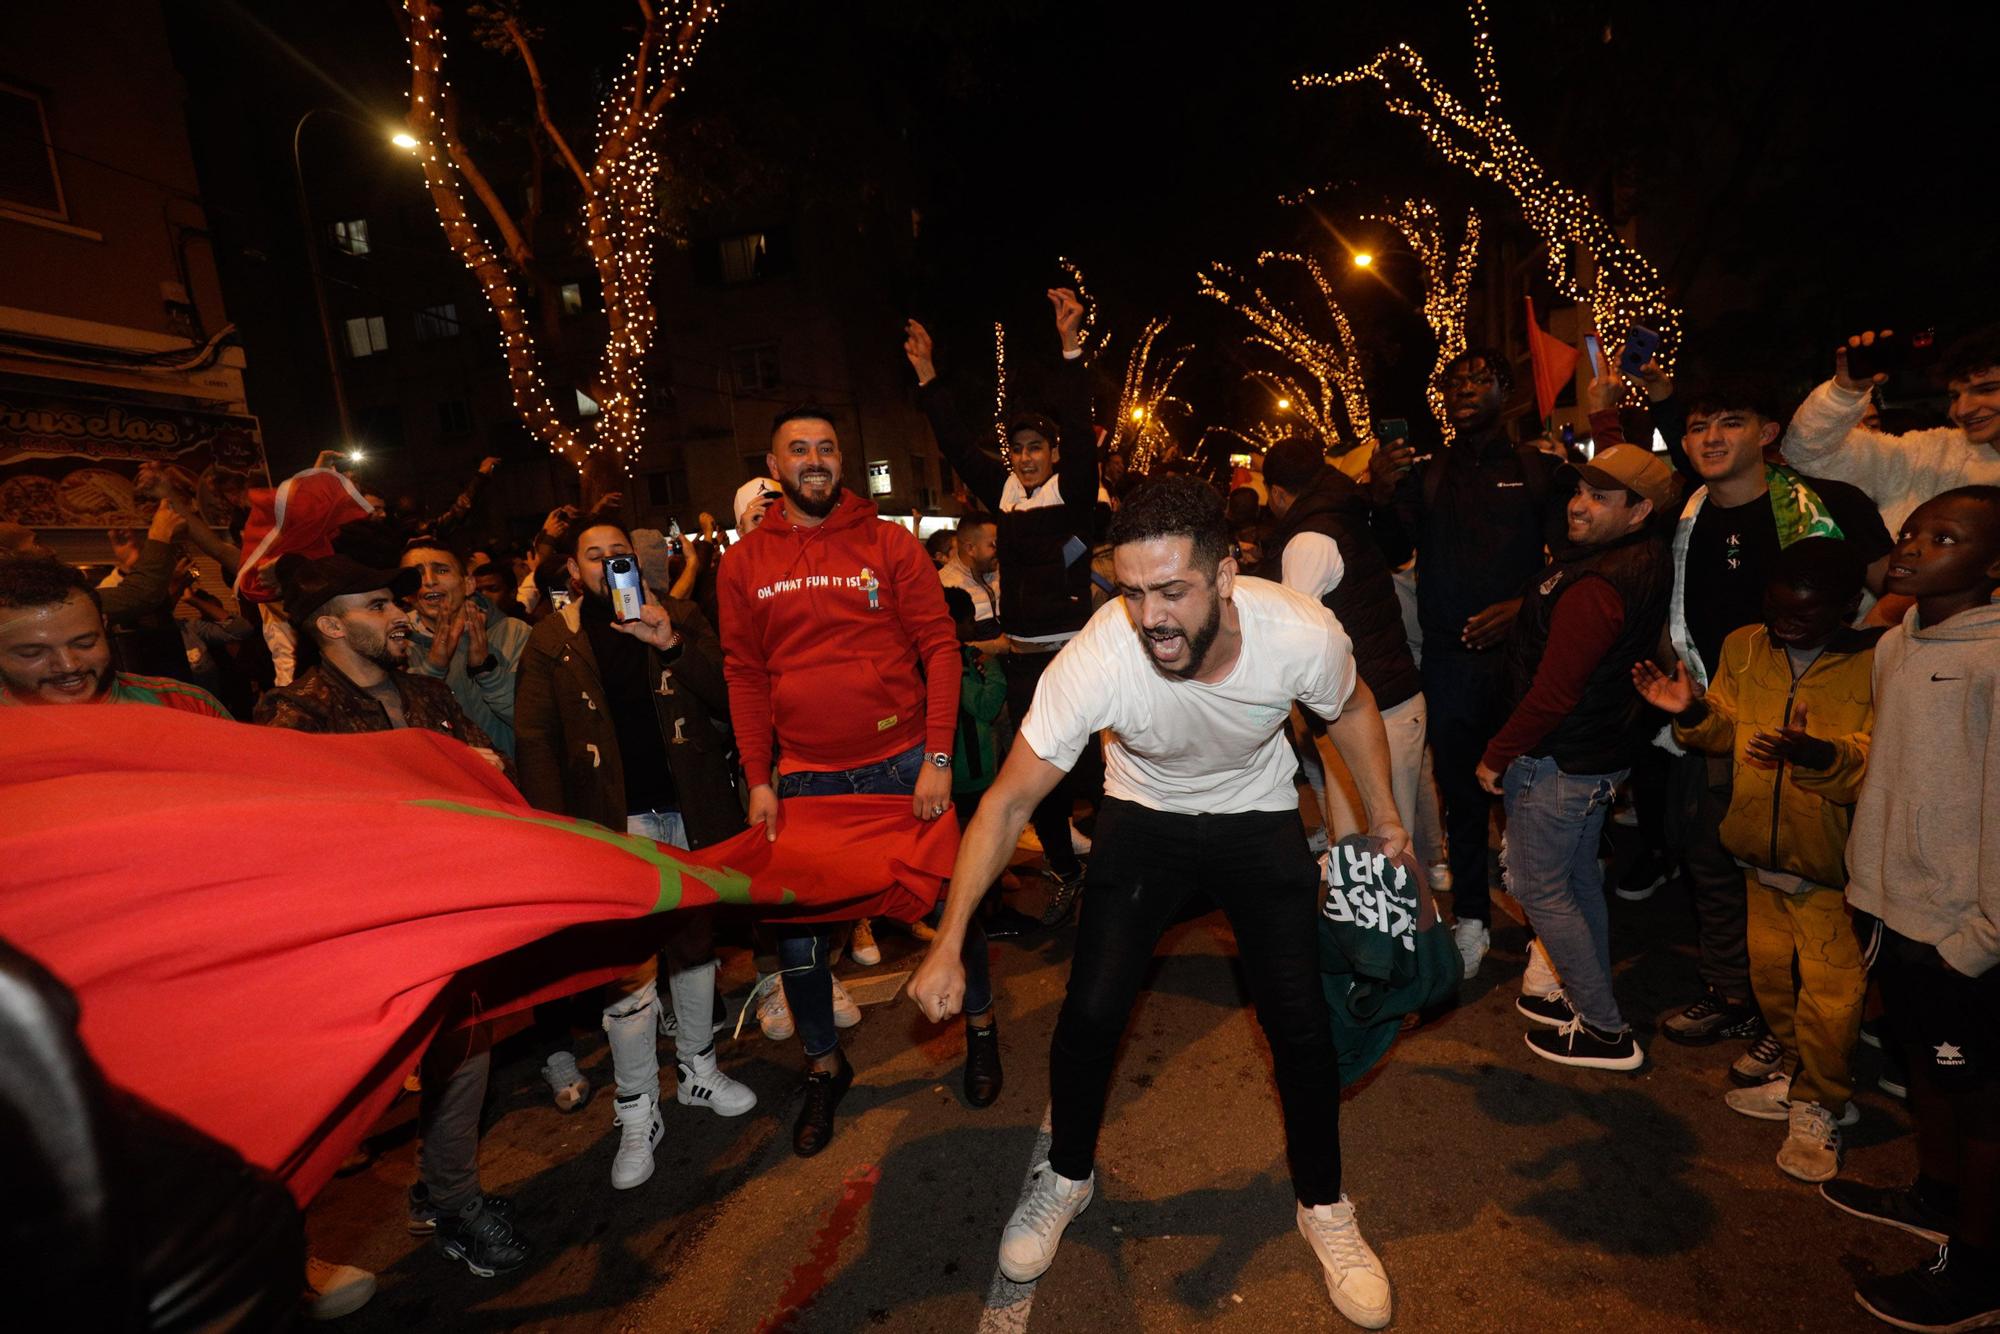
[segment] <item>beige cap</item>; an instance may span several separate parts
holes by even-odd
[[[1663,510],[1674,502],[1679,492],[1678,480],[1672,468],[1663,456],[1631,444],[1620,443],[1598,453],[1587,463],[1573,467],[1592,486],[1603,488],[1624,488],[1650,501],[1655,511]]]

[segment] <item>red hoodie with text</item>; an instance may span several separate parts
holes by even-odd
[[[718,599],[732,719],[746,777],[753,786],[772,782],[774,732],[785,772],[847,770],[887,759],[921,744],[927,752],[951,752],[962,672],[957,638],[933,563],[918,540],[900,525],[882,520],[873,502],[846,491],[832,513],[817,527],[794,526],[782,505],[773,505],[761,525],[728,551],[718,573]]]

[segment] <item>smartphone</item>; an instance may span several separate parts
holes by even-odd
[[[640,620],[644,597],[642,580],[637,560],[630,556],[621,555],[609,558],[605,563],[606,583],[612,605],[613,620],[620,622],[632,622]]]
[[[1377,424],[1376,437],[1380,445],[1386,446],[1409,439],[1409,422],[1405,419],[1386,419]]]
[[[1629,327],[1626,340],[1619,359],[1619,368],[1622,373],[1635,377],[1641,374],[1643,367],[1654,358],[1661,344],[1661,334],[1642,325],[1636,324]]]
[[[1584,336],[1584,347],[1594,379],[1602,380],[1605,376],[1606,366],[1601,342],[1595,332]]]
[[[1871,344],[1858,346],[1850,345],[1847,350],[1848,375],[1855,380],[1866,380],[1877,374],[1890,374],[1907,369],[1912,362],[1934,350],[1935,329],[1923,329],[1907,336],[1895,333],[1879,334]]]
[[[678,542],[682,536],[683,532],[677,518],[671,520],[669,529],[667,535],[673,542]]]

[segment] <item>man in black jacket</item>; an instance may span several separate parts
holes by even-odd
[[[1475,975],[1490,943],[1488,824],[1491,802],[1474,777],[1482,752],[1506,715],[1509,683],[1504,645],[1520,605],[1519,591],[1544,564],[1544,547],[1562,542],[1566,493],[1554,480],[1558,459],[1511,440],[1501,413],[1513,385],[1509,363],[1497,350],[1471,349],[1448,364],[1440,379],[1455,439],[1419,462],[1406,442],[1379,456],[1371,478],[1372,497],[1416,545],[1423,684],[1430,740],[1449,843],[1455,931],[1468,978]]]
[[[1389,739],[1392,787],[1402,827],[1416,828],[1415,808],[1425,744],[1426,706],[1417,667],[1408,645],[1390,563],[1370,525],[1368,500],[1357,484],[1327,463],[1320,444],[1295,437],[1278,442],[1267,450],[1263,468],[1270,510],[1276,521],[1264,544],[1266,576],[1318,600],[1336,615],[1352,641],[1359,673],[1374,694]]]
[[[906,327],[905,352],[917,375],[920,399],[941,450],[972,492],[997,518],[1001,622],[1010,650],[1001,660],[1008,685],[1008,703],[1017,727],[1024,720],[1043,672],[1057,653],[1084,625],[1093,610],[1090,574],[1099,485],[1096,443],[1090,416],[1089,382],[1079,340],[1084,309],[1074,292],[1066,288],[1048,291],[1062,345],[1055,421],[1029,412],[1009,422],[1010,461],[1004,465],[980,450],[936,373],[929,333],[914,319]],[[1046,921],[1058,922],[1069,912],[1081,883],[1082,869],[1072,844],[1069,823],[1073,792],[1061,783],[1037,807],[1032,822],[1056,884]]]

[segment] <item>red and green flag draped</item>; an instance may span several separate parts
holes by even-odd
[[[110,1077],[286,1177],[298,1198],[309,1200],[387,1106],[405,1074],[442,1024],[496,1016],[618,976],[657,949],[668,912],[733,903],[794,922],[880,915],[911,919],[929,909],[956,853],[955,822],[918,823],[905,797],[856,796],[789,801],[776,844],[758,830],[693,854],[530,808],[505,778],[456,740],[422,731],[321,737],[134,705],[11,709],[0,722],[0,935],[42,961],[79,995],[84,1041]]]

